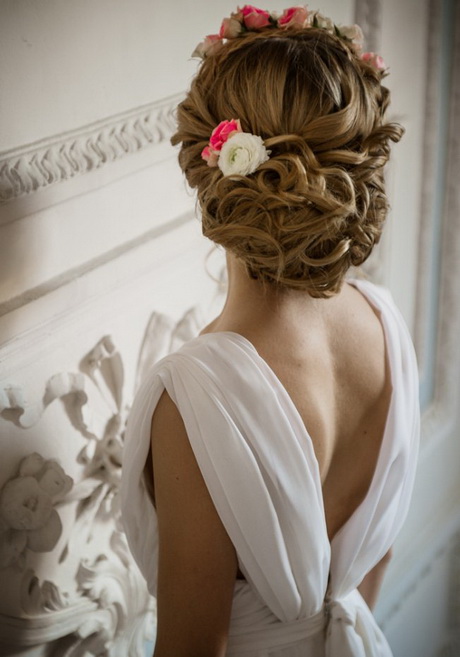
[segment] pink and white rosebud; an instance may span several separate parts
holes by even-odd
[[[205,147],[201,153],[201,157],[207,162],[208,166],[213,167],[218,166],[218,158],[223,145],[230,137],[237,133],[241,133],[242,130],[239,118],[231,120],[225,120],[219,123],[214,129],[211,134],[209,145]]]
[[[229,18],[224,18],[220,27],[219,36],[227,39],[236,37],[243,32],[243,25],[241,21],[236,18],[233,15]]]
[[[244,5],[242,9],[240,10],[243,16],[243,20],[245,27],[249,30],[256,30],[261,29],[270,25],[270,14],[268,11],[260,9],[252,5]]]
[[[282,15],[278,19],[278,26],[287,28],[288,27],[306,27],[309,23],[309,19],[310,13],[306,6],[296,6],[285,9]]]
[[[204,40],[197,45],[191,56],[203,58],[209,55],[215,54],[218,50],[222,47],[223,43],[222,39],[219,34],[207,35]]]
[[[374,52],[366,52],[361,55],[361,60],[372,66],[379,71],[384,71],[387,67],[382,57]]]
[[[202,159],[206,161],[209,167],[216,167],[218,162],[219,152],[213,151],[210,147],[209,145],[202,150],[201,155]]]
[[[220,151],[224,143],[236,132],[242,132],[241,124],[239,119],[233,119],[231,120],[227,120],[220,122],[212,132],[209,143],[211,148],[216,151]]]

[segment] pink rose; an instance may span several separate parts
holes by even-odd
[[[242,131],[239,119],[237,120],[232,119],[231,121],[226,120],[219,123],[217,127],[212,131],[209,143],[210,146],[213,151],[220,151],[224,143],[236,132],[242,132]]]
[[[373,52],[366,52],[361,55],[361,59],[365,62],[372,66],[376,69],[380,71],[385,70],[387,67],[382,57]]]
[[[232,14],[231,18],[224,18],[222,22],[219,34],[220,38],[234,38],[238,36],[243,30],[243,26],[241,21],[236,18],[237,14]]]
[[[214,151],[208,146],[206,146],[201,153],[201,157],[206,161],[209,167],[216,167],[217,165],[219,154],[218,152]]]
[[[244,5],[242,9],[240,10],[242,14],[245,27],[249,30],[257,30],[270,25],[270,14],[268,11],[259,9],[251,5]]]
[[[278,27],[286,27],[295,26],[304,27],[308,20],[309,13],[307,8],[303,6],[298,6],[285,9],[283,13],[278,20]]]
[[[204,40],[197,45],[191,56],[203,58],[209,55],[215,54],[220,48],[223,44],[222,39],[219,34],[207,35]]]
[[[239,118],[220,122],[216,128],[212,131],[209,143],[201,152],[201,157],[207,162],[208,166],[213,167],[217,166],[220,152],[224,143],[232,136],[237,133],[241,133],[242,131]]]

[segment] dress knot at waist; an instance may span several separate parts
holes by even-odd
[[[319,612],[309,617],[286,622],[279,621],[252,626],[247,626],[243,628],[233,627],[230,631],[226,657],[241,654],[242,649],[247,650],[259,650],[265,648],[276,648],[288,645],[311,637],[325,631],[328,617],[323,606]]]
[[[392,657],[392,652],[371,612],[356,589],[346,596],[336,599],[326,598],[320,610],[310,617],[283,622],[270,613],[265,617],[259,616],[254,609],[244,616],[235,619],[235,624],[231,622],[226,657],[235,657],[246,654],[263,654],[259,651],[269,650],[275,654],[276,649],[298,644],[302,645],[306,655],[323,655],[327,657]]]
[[[327,620],[326,626],[325,653],[326,657],[392,657],[392,652],[383,634],[377,624],[369,608],[356,589],[345,597],[337,599],[326,598],[324,607]]]

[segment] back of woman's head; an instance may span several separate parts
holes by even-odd
[[[284,287],[305,290],[315,297],[328,296],[338,291],[349,267],[363,263],[379,240],[387,209],[382,170],[389,157],[389,140],[398,141],[402,133],[401,126],[384,122],[384,114],[389,102],[389,92],[381,83],[383,72],[362,60],[352,43],[323,29],[313,27],[282,29],[274,27],[230,39],[205,58],[184,101],[178,106],[178,127],[171,143],[181,145],[179,161],[191,187],[197,189],[204,235],[232,252],[245,263],[250,276]],[[261,136],[270,156],[250,175],[223,175],[219,167],[210,167],[201,155],[219,122],[239,118],[242,131]]]

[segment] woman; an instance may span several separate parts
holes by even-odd
[[[412,345],[404,322],[386,292],[365,281],[344,280],[350,266],[362,264],[379,239],[387,208],[382,169],[389,158],[389,141],[399,141],[403,129],[383,120],[390,96],[383,84],[384,61],[372,53],[362,54],[358,27],[341,27],[303,7],[290,8],[278,17],[248,5],[223,21],[219,35],[208,36],[195,52],[205,58],[178,113],[178,129],[171,142],[181,145],[179,161],[190,185],[197,190],[204,234],[227,250],[228,294],[222,313],[196,338],[154,366],[138,394],[128,424],[122,488],[123,516],[130,545],[159,607],[155,657],[207,656],[336,657],[390,656],[391,652],[371,613],[392,544],[406,515],[414,477],[419,425],[417,370]]]

